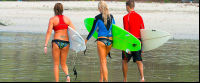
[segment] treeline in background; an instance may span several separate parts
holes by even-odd
[[[199,0],[135,0],[133,1],[140,2],[144,2],[149,3],[153,2],[166,3],[187,3],[191,2],[195,3],[199,3]],[[101,1],[99,0],[0,0],[1,1]],[[124,2],[128,0],[103,0],[106,1],[113,1]]]

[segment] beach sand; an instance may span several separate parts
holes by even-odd
[[[84,19],[92,17],[93,19],[98,13],[99,15],[99,11],[97,11],[97,7],[98,1],[93,1],[95,2],[90,1],[86,2],[86,1],[75,2],[71,1],[54,1],[50,2],[0,2],[0,23],[1,23],[8,26],[2,26],[0,27],[0,31],[8,31],[33,32],[46,33],[48,26],[48,22],[50,18],[54,16],[53,8],[55,4],[55,3],[59,2],[63,4],[65,9],[63,14],[69,17],[72,21],[77,31],[78,32],[82,35],[87,35],[88,33],[84,25]],[[199,39],[199,7],[196,7],[197,4],[191,5],[185,5],[185,3],[136,3],[136,6],[135,11],[139,13],[142,17],[144,21],[145,28],[148,29],[156,29],[165,31],[170,33],[174,36],[171,38],[180,39]],[[113,14],[114,18],[116,21],[116,25],[121,26],[119,27],[123,28],[123,16],[127,14],[127,12],[125,8],[125,2],[107,2],[109,7],[110,13]]]
[[[43,49],[44,44],[45,40],[45,34],[47,30],[48,26],[49,19],[54,16],[53,7],[55,3],[59,2],[63,4],[65,9],[63,14],[69,17],[72,21],[76,29],[82,36],[85,39],[88,33],[85,27],[83,22],[85,18],[95,17],[100,12],[96,10],[98,2],[87,1],[72,1],[30,2],[11,2],[0,2],[0,73],[0,82],[45,82],[54,81],[53,66],[53,61],[51,53],[51,41],[53,37],[53,32],[48,44],[48,55],[44,54]],[[163,45],[156,49],[149,52],[143,54],[144,73],[146,82],[199,82],[199,7],[195,6],[199,4],[188,5],[184,3],[136,3],[135,11],[139,13],[143,17],[144,23],[146,29],[156,29],[165,31],[170,33],[173,35],[171,39]],[[70,50],[68,54],[67,63],[69,70],[70,77],[72,82],[98,82],[100,77],[99,66],[99,59],[96,46],[93,36],[87,44],[88,48],[86,54],[90,59],[83,55],[83,52],[79,52],[77,55],[79,59],[75,59],[76,63],[76,67],[78,74],[78,79],[74,81],[75,77],[73,72],[74,62],[74,51]],[[123,80],[122,75],[123,77],[121,62],[121,51],[113,48],[111,50],[111,55],[113,59],[107,58],[109,75],[108,77],[110,82],[120,82]],[[128,13],[125,9],[125,2],[115,2],[107,2],[110,9],[110,13],[114,16],[117,25],[123,28],[123,24],[122,17]],[[128,81],[131,82],[139,82],[140,76],[137,66],[132,60],[129,62]],[[60,81],[63,82],[65,81],[65,76],[60,65]]]

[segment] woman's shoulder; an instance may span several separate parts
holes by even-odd
[[[113,15],[111,14],[109,15],[113,17]]]
[[[56,18],[56,16],[54,16],[49,19],[53,19],[52,20]]]
[[[99,14],[94,17],[96,18],[101,18],[102,16],[102,14]]]
[[[50,18],[50,21],[53,22],[58,18],[55,16],[54,16]]]
[[[57,15],[56,15],[52,17],[51,16],[50,20],[58,20],[59,19]]]
[[[67,16],[63,15],[64,20],[65,19],[69,19]]]

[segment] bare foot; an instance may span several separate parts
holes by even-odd
[[[103,82],[103,76],[101,74],[99,82]]]
[[[124,79],[123,82],[127,82],[127,79]]]
[[[100,79],[99,82],[103,82],[103,79]]]
[[[70,82],[70,77],[68,75],[66,78],[66,82]]]
[[[99,82],[104,82],[101,80],[99,80]]]
[[[139,80],[141,81],[139,82],[145,82],[145,79],[143,78]]]

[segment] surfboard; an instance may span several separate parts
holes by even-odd
[[[68,32],[67,30],[68,33],[70,45],[70,49],[74,50],[75,52],[76,50],[76,53],[80,51],[85,51],[86,48],[85,41],[78,33],[79,32],[77,32],[69,26],[68,27]]]
[[[159,47],[169,40],[170,39],[172,35],[169,33],[161,30],[149,29],[142,29],[140,30],[141,34],[142,48],[143,51],[149,51],[155,49]]]
[[[139,51],[141,48],[141,42],[135,37],[130,33],[126,31],[118,26],[114,24],[112,26],[113,42],[113,48],[125,51],[127,50],[132,51]],[[88,32],[90,32],[92,28],[93,24],[94,18],[86,18],[84,21],[85,26]],[[98,37],[98,33],[96,30],[93,35],[93,36],[96,40]]]

